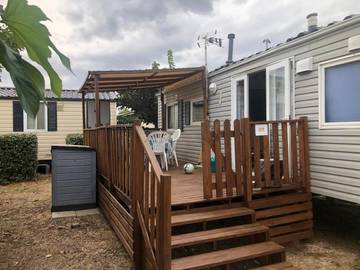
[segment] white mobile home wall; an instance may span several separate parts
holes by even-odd
[[[261,70],[272,64],[285,59],[295,62],[313,56],[313,67],[311,72],[303,75],[298,74],[294,76],[291,84],[293,93],[291,102],[292,116],[297,118],[303,116],[307,116],[309,121],[310,164],[311,176],[311,186],[312,192],[318,194],[353,202],[360,203],[360,129],[324,130],[319,128],[319,111],[318,64],[325,61],[353,54],[348,51],[348,38],[353,36],[360,35],[360,17],[358,16],[325,28],[314,33],[295,40],[258,55],[253,56],[240,62],[210,73],[210,82],[215,82],[218,89],[216,95],[209,95],[209,110],[210,120],[218,119],[223,120],[231,118],[231,77],[242,74]]]
[[[197,163],[200,161],[201,145],[201,123],[195,123],[197,124],[184,125],[184,127],[180,138],[178,142],[177,141],[176,151],[178,159],[191,162]],[[198,81],[193,83],[168,92],[164,96],[164,101],[165,105],[171,105],[177,103],[179,100],[188,101],[195,99],[203,98],[202,82]],[[159,117],[158,120],[159,125],[161,125],[161,117]],[[168,130],[170,134],[173,130]],[[161,101],[160,103],[159,107],[161,107]]]

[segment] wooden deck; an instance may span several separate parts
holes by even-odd
[[[202,168],[196,168],[193,174],[185,174],[182,168],[182,164],[180,164],[179,168],[173,167],[169,167],[169,171],[167,173],[171,175],[171,183],[172,187],[171,198],[171,202],[172,206],[186,205],[188,206],[208,202],[222,201],[229,202],[235,201],[240,197],[226,197],[226,190],[224,190],[224,197],[216,198],[214,190],[213,192],[214,197],[210,199],[204,199],[203,190],[203,181]],[[275,194],[277,193],[289,191],[299,190],[300,186],[297,184],[284,184],[280,187],[270,188],[264,188],[253,191],[253,195],[256,196]],[[215,182],[215,178],[213,178],[213,182]]]
[[[162,171],[157,160],[148,143],[143,129],[138,125],[101,127],[84,131],[85,144],[94,147],[97,153],[98,197],[99,206],[125,248],[133,260],[135,270],[169,270],[220,269],[232,269],[239,266],[243,269],[294,269],[285,262],[285,250],[281,243],[312,237],[313,217],[308,173],[307,124],[306,119],[265,123],[270,131],[267,136],[257,137],[253,133],[255,123],[251,123],[246,119],[234,121],[234,129],[231,130],[229,121],[224,121],[224,130],[220,129],[219,120],[214,121],[214,132],[206,122],[202,129],[203,141],[202,149],[203,167],[195,170],[193,174],[184,174],[182,167],[172,168],[167,172]],[[211,150],[215,153],[216,173],[211,172],[210,155]],[[232,153],[232,137],[234,141],[234,157]],[[281,136],[282,147],[280,147],[279,133]],[[220,150],[223,144],[225,151]]]

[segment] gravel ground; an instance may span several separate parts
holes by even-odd
[[[37,181],[17,183],[5,186],[0,186],[0,269],[117,269],[121,270],[130,269],[130,261],[124,249],[101,215],[97,215],[78,218],[69,218],[52,220],[50,210],[50,177],[44,177]],[[302,270],[360,270],[360,208],[352,205],[336,204],[330,201],[314,199],[315,225],[316,229],[315,236],[310,240],[297,242],[287,245],[287,260]],[[81,226],[71,228],[75,224]]]
[[[287,245],[287,260],[300,269],[307,270],[360,270],[360,206],[331,201],[320,198],[314,198],[313,203],[314,209],[315,235],[312,239],[304,241],[291,243]]]
[[[35,181],[18,183],[0,187],[0,269],[117,269],[124,270],[130,268],[130,261],[125,251],[108,225],[102,215],[87,216],[79,218],[51,219],[50,206],[50,178],[45,178]],[[73,224],[81,226],[71,228]]]

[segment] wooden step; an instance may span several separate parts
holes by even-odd
[[[187,213],[172,215],[171,220],[172,226],[177,226],[181,225],[192,224],[210,221],[218,220],[235,217],[251,215],[255,214],[254,210],[244,207],[239,207],[235,208],[221,209],[201,212]]]
[[[246,225],[241,225],[216,229],[209,230],[183,234],[172,236],[171,245],[172,248],[175,248],[200,244],[206,243],[210,243],[216,241],[246,236],[259,234],[268,232],[268,227],[258,224],[244,224]]]
[[[228,249],[211,252],[172,260],[172,270],[196,270],[224,265],[256,258],[273,254],[283,253],[285,248],[273,242],[269,241],[267,242],[259,243]]]
[[[299,269],[286,262],[281,262],[283,263],[278,263],[269,265],[256,268],[253,268],[253,270],[297,270]]]

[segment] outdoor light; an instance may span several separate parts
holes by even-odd
[[[212,82],[211,84],[210,82],[209,88],[209,92],[211,95],[215,95],[217,91],[217,87],[216,83]]]

